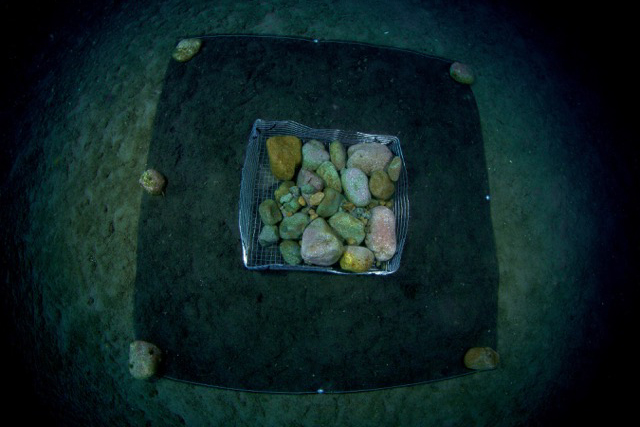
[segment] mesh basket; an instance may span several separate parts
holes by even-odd
[[[249,139],[243,170],[239,206],[239,222],[242,244],[244,265],[249,269],[256,270],[272,269],[327,272],[339,274],[373,274],[382,275],[394,273],[399,267],[408,227],[409,211],[407,176],[404,159],[398,138],[393,136],[377,135],[331,129],[313,129],[292,121],[267,121],[259,119],[254,123]],[[261,202],[274,197],[274,192],[281,183],[271,173],[266,146],[266,141],[270,136],[291,135],[298,137],[304,143],[313,138],[327,144],[338,139],[346,147],[359,143],[381,143],[387,145],[391,152],[402,159],[402,172],[396,184],[393,209],[396,219],[396,231],[397,247],[395,255],[389,260],[381,263],[364,273],[350,273],[333,266],[327,267],[304,265],[293,266],[285,263],[277,245],[263,247],[257,242],[262,226],[258,209]]]

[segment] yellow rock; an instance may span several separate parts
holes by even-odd
[[[266,143],[271,171],[276,178],[282,180],[291,180],[294,176],[296,168],[300,165],[302,160],[301,149],[301,143],[300,139],[294,136],[274,136],[267,139]]]
[[[305,197],[300,196],[298,199],[298,204],[301,206],[306,206],[306,202],[304,198]]]
[[[499,363],[499,355],[496,351],[489,347],[475,347],[469,349],[464,356],[464,363],[467,368],[477,370],[488,370],[495,369]]]
[[[314,206],[318,206],[321,203],[325,196],[323,192],[315,192],[310,198],[310,205]]]
[[[365,272],[370,269],[374,261],[374,255],[372,251],[362,246],[346,246],[343,254],[340,260],[340,267],[345,270],[357,273]]]

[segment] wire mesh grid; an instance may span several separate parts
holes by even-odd
[[[268,269],[319,271],[341,274],[390,274],[396,271],[399,267],[408,228],[409,210],[407,175],[399,139],[393,136],[377,135],[332,129],[313,129],[292,121],[267,121],[259,119],[254,122],[250,135],[243,169],[239,207],[239,222],[242,244],[244,265],[249,269],[259,270]],[[280,183],[271,173],[266,145],[266,141],[270,136],[291,135],[298,137],[304,143],[313,138],[327,144],[338,139],[346,147],[359,143],[370,143],[375,142],[387,145],[393,154],[401,158],[403,166],[400,177],[396,183],[393,209],[396,219],[396,229],[397,247],[395,255],[389,260],[364,273],[349,273],[333,267],[323,267],[308,265],[293,266],[285,263],[277,245],[264,247],[259,244],[258,238],[262,228],[258,207],[265,199],[272,199]]]

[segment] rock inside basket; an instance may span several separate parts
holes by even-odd
[[[408,220],[407,178],[399,141],[394,137],[339,131],[314,130],[292,122],[266,122],[259,120],[255,123],[249,142],[243,177],[240,212],[245,262],[246,267],[259,269],[272,268],[325,271],[336,273],[389,274],[398,268]],[[254,201],[254,208],[248,208],[243,202],[243,196]],[[253,221],[253,226],[242,227],[243,216]],[[243,215],[243,209],[248,209],[254,215]]]

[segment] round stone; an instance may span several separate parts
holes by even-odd
[[[345,212],[338,212],[328,220],[329,224],[338,234],[341,237],[350,245],[359,245],[365,238],[365,227],[362,221]]]
[[[174,59],[180,62],[185,62],[193,58],[199,51],[201,47],[202,43],[201,39],[193,38],[181,40],[177,45],[172,55]]]
[[[323,143],[317,140],[311,140],[302,146],[302,168],[314,171],[324,162],[329,160],[330,156],[325,147]]]
[[[310,196],[309,204],[312,206],[317,206],[321,203],[325,196],[326,195],[322,192],[317,192]]]
[[[302,258],[300,254],[300,246],[298,242],[293,240],[285,240],[280,243],[279,248],[285,262],[290,265],[297,265],[302,262]]]
[[[279,234],[280,238],[292,240],[293,239],[299,239],[308,223],[309,223],[309,217],[306,213],[298,212],[289,217],[285,217],[280,223],[279,230]]]
[[[264,225],[259,235],[258,240],[259,244],[264,247],[267,247],[277,243],[279,239],[278,227],[274,225]]]
[[[338,192],[332,188],[326,188],[324,191],[324,196],[321,202],[316,209],[317,214],[322,217],[329,217],[336,213],[340,207],[344,199],[342,195]]]
[[[282,220],[282,213],[281,213],[277,203],[271,199],[267,199],[262,202],[259,206],[259,214],[263,223],[267,225],[273,225],[277,223]]]
[[[467,368],[477,370],[488,370],[495,369],[499,363],[499,355],[496,351],[489,347],[475,347],[469,349],[464,356],[464,363]]]
[[[309,194],[314,192],[323,190],[324,186],[324,182],[322,178],[312,171],[307,169],[301,169],[298,173],[296,185],[301,189],[302,194]]]
[[[454,62],[450,67],[449,73],[452,78],[456,81],[463,84],[471,85],[475,80],[473,71],[469,65],[462,63],[458,62]]]
[[[129,369],[132,376],[137,379],[149,379],[157,374],[162,358],[162,352],[157,346],[149,342],[137,340],[130,343],[129,354]]]

